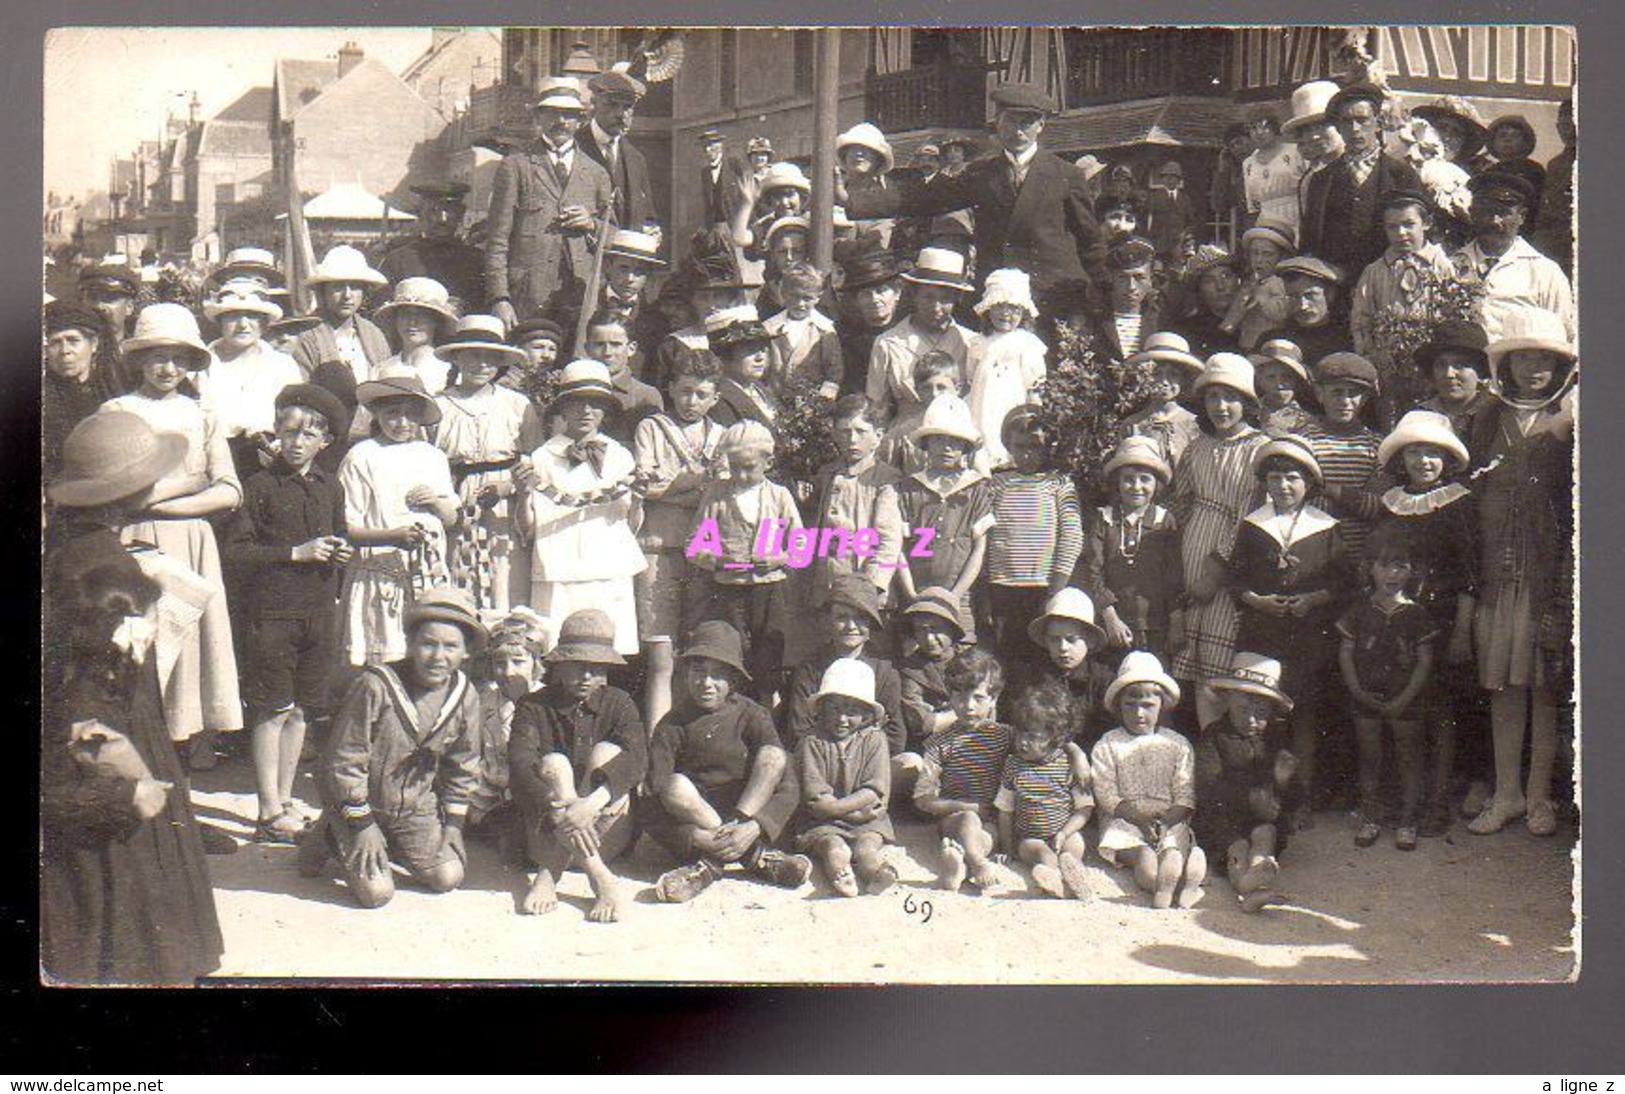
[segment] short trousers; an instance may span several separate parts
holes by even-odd
[[[643,642],[664,641],[679,643],[698,620],[704,609],[708,594],[709,575],[689,562],[681,548],[670,548],[644,552],[648,567],[634,578],[639,637]]]
[[[308,716],[324,713],[331,707],[333,671],[337,657],[335,641],[336,618],[331,610],[299,617],[258,619],[250,622],[247,645],[247,672],[242,698],[256,717],[284,712],[297,704]]]
[[[457,858],[455,851],[445,845],[445,827],[436,812],[417,812],[386,817],[375,812],[374,819],[385,835],[390,860],[404,867],[415,876],[422,876]],[[342,861],[348,862],[355,840],[356,832],[336,816],[331,826],[337,837]]]
[[[628,852],[636,841],[638,830],[632,814],[630,794],[604,808],[594,823],[594,833],[598,839],[600,857],[606,862],[613,861]],[[524,822],[525,844],[528,858],[536,866],[557,874],[567,867],[573,852],[570,841],[561,837],[551,823],[527,815]]]

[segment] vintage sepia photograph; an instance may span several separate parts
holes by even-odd
[[[44,38],[40,983],[53,987],[395,983],[960,984],[1560,984],[1581,978],[1575,270],[1578,36],[1568,25],[792,27],[55,27]]]

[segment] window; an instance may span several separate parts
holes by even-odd
[[[815,57],[815,32],[810,30],[799,30],[792,33],[794,87],[796,95],[809,95],[813,93]]]

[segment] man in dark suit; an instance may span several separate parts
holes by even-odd
[[[587,156],[605,168],[615,189],[614,216],[616,224],[636,231],[644,231],[647,224],[661,221],[654,203],[647,158],[631,142],[628,135],[634,111],[646,88],[641,82],[622,72],[608,71],[592,76],[587,85],[591,95],[591,116],[576,132],[576,144]]]
[[[845,208],[854,221],[895,216],[931,216],[968,208],[974,210],[977,263],[980,276],[1000,267],[1015,267],[1030,274],[1036,303],[1047,318],[1076,317],[1084,311],[1090,282],[1100,280],[1105,248],[1088,200],[1083,177],[1071,164],[1038,147],[1046,116],[1055,112],[1054,103],[1038,89],[1024,85],[1005,85],[995,89],[997,152],[974,161],[957,177],[939,173],[929,182],[904,178],[899,185],[852,194]]]
[[[728,230],[738,206],[742,203],[741,181],[750,169],[738,158],[727,153],[725,138],[720,129],[709,127],[696,137],[705,161],[699,172],[700,191],[704,196],[704,227]]]
[[[1342,137],[1346,150],[1338,160],[1313,175],[1305,184],[1298,248],[1356,275],[1383,253],[1387,245],[1382,220],[1383,201],[1388,194],[1400,190],[1424,191],[1419,175],[1406,161],[1383,152],[1380,118],[1384,90],[1369,84],[1356,84],[1342,89],[1327,103],[1326,114]]]
[[[579,310],[592,263],[591,244],[599,228],[600,217],[609,213],[611,185],[606,171],[577,148],[574,137],[585,113],[579,83],[566,77],[544,81],[533,114],[540,140],[530,148],[506,156],[496,171],[487,217],[486,284],[492,312],[511,329],[520,319],[546,313],[570,329]]]

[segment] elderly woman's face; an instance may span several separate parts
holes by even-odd
[[[238,350],[250,349],[260,338],[263,330],[264,318],[259,313],[243,312],[229,312],[219,316],[219,324],[222,338],[228,346]]]

